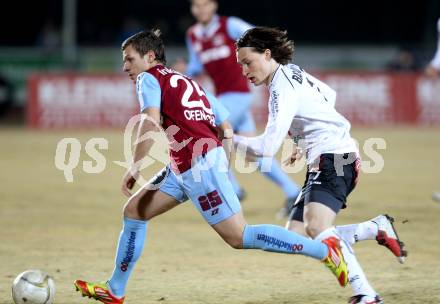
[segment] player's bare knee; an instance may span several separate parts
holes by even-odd
[[[133,196],[129,198],[123,209],[123,213],[124,217],[125,217],[133,219],[142,219],[141,217],[141,213],[140,215],[138,205],[139,204],[139,200],[138,196],[134,195]]]
[[[222,235],[221,233],[221,236],[225,242],[235,249],[242,249],[243,247],[243,239],[242,234],[233,232],[226,235]]]
[[[228,243],[232,248],[237,249],[243,249],[243,241],[241,236],[234,236],[236,237],[232,237],[226,238],[224,239],[226,243]]]
[[[313,238],[313,239],[317,237],[323,230],[319,222],[311,221],[304,224],[305,231],[309,237]]]

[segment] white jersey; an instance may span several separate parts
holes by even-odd
[[[440,70],[440,17],[437,24],[438,35],[437,50],[435,55],[431,62],[431,65],[437,69]]]
[[[336,97],[336,92],[326,84],[307,73],[296,65],[290,64],[286,65],[279,65],[269,86],[269,116],[265,131],[262,135],[255,137],[234,136],[234,141],[251,149],[255,154],[263,156],[275,156],[287,134],[306,152],[307,164],[311,164],[320,154],[327,153],[339,154],[353,152],[358,153],[358,149],[350,134],[350,123],[340,114],[334,108]]]

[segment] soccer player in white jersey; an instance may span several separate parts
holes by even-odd
[[[340,209],[346,207],[346,198],[356,185],[359,166],[358,149],[350,134],[350,123],[334,109],[336,92],[327,85],[293,64],[289,64],[293,54],[293,42],[288,39],[286,32],[266,27],[257,27],[247,31],[236,43],[238,63],[242,66],[243,74],[256,86],[264,84],[268,87],[270,96],[268,121],[264,133],[257,137],[246,137],[234,134],[234,142],[238,145],[246,148],[247,153],[257,156],[274,156],[279,149],[287,133],[305,151],[308,168],[306,181],[291,213],[287,225],[289,229],[316,239],[322,239],[333,235],[342,240],[341,244],[349,271],[349,281],[353,290],[349,303],[382,303],[382,299],[370,285],[354,255],[351,245],[360,240],[375,239],[388,248],[402,261],[406,254],[392,224],[392,218],[385,215],[381,215],[369,221],[358,224],[334,227],[332,225]],[[298,156],[296,152],[289,161],[293,163]]]
[[[434,57],[428,65],[425,70],[425,73],[429,76],[439,76],[440,74],[440,19],[439,17],[437,24],[438,37],[437,48],[436,52],[434,56]]]

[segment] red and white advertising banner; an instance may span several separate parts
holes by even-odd
[[[440,124],[440,79],[426,78],[419,78],[416,83],[416,95],[418,111],[417,122],[423,125]]]
[[[393,115],[392,78],[385,75],[374,75],[351,74],[347,75],[341,74],[327,74],[319,77],[331,87],[337,91],[337,95],[335,107],[348,119],[353,123],[373,125],[392,121]]]
[[[35,74],[30,77],[28,83],[28,124],[35,128],[66,128],[123,127],[133,115],[139,113],[139,107],[136,97],[135,85],[124,75],[66,74]]]
[[[36,74],[29,77],[28,90],[29,94],[28,103],[28,123],[31,127],[40,128],[76,128],[105,127],[123,127],[133,115],[138,113],[139,107],[136,97],[135,86],[125,75],[117,74],[100,75],[90,74]],[[413,73],[351,72],[311,72],[337,91],[336,109],[355,125],[367,126],[405,124],[418,125],[440,125],[440,78],[430,78]],[[254,95],[253,112],[257,124],[265,124],[267,115],[267,90],[263,87],[251,88]],[[197,78],[206,89],[213,89],[206,77]]]

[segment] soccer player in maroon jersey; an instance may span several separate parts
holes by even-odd
[[[214,85],[217,97],[230,113],[229,119],[235,133],[247,136],[255,136],[255,125],[251,111],[252,95],[247,81],[236,62],[235,49],[235,41],[247,30],[253,26],[239,18],[231,16],[221,16],[216,14],[218,4],[217,0],[191,0],[191,11],[197,22],[187,30],[186,42],[189,54],[189,60],[186,70],[186,74],[192,77],[204,71],[211,79]],[[258,163],[258,170],[282,189],[286,198],[285,203],[280,215],[287,215],[289,210],[299,193],[300,189],[281,168],[276,159],[260,157],[254,160]],[[244,196],[244,192],[231,170],[229,176],[235,191],[240,199]]]
[[[118,244],[113,274],[107,282],[93,283],[80,280],[75,280],[75,286],[84,296],[88,296],[107,304],[119,304],[124,302],[126,286],[132,270],[142,252],[149,220],[156,216],[168,211],[189,199],[212,228],[232,247],[238,249],[259,249],[271,252],[306,255],[321,261],[333,272],[341,286],[347,285],[347,267],[337,238],[332,237],[319,241],[309,239],[279,226],[271,225],[248,225],[243,216],[240,203],[227,176],[228,162],[220,140],[217,135],[214,113],[205,91],[192,79],[165,66],[166,61],[163,43],[158,30],[140,32],[128,38],[122,45],[124,70],[136,84],[138,97],[143,118],[140,122],[132,165],[123,178],[122,190],[129,198],[123,210],[123,225]],[[169,140],[171,164],[132,195],[131,191],[139,173],[140,162],[149,151],[153,143],[151,138],[139,140],[150,132],[159,131],[159,125],[164,129]]]
[[[425,74],[428,76],[432,77],[436,77],[440,76],[440,17],[437,22],[437,29],[438,33],[437,48],[436,52],[433,58],[430,62],[426,67],[425,70]],[[432,199],[435,201],[440,202],[440,191],[434,191],[432,195]]]

